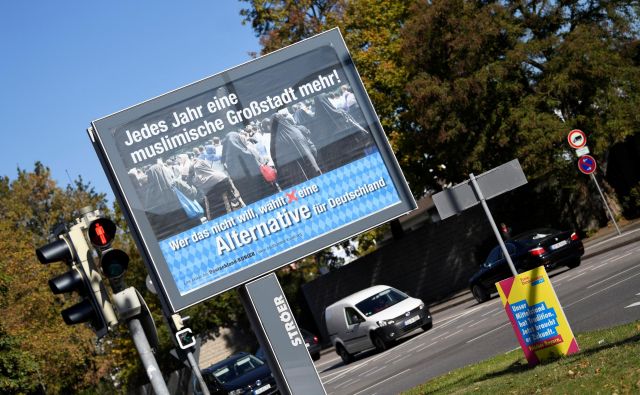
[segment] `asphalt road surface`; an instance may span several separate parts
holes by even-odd
[[[345,366],[335,353],[324,354],[315,364],[328,395],[370,395],[397,394],[445,373],[520,347],[503,308],[499,296],[482,304],[469,300],[433,315],[434,328],[427,332],[418,330],[405,337],[394,347],[382,353],[370,351],[358,355],[355,361]],[[604,328],[640,320],[640,241],[583,260],[581,266],[572,270],[560,268],[549,273],[550,279],[574,333]]]

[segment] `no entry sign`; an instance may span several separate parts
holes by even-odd
[[[579,158],[578,163],[578,167],[581,172],[588,175],[594,173],[596,169],[597,165],[596,166],[596,161],[592,156],[588,155],[584,155]]]

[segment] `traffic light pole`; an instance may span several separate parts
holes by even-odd
[[[153,389],[156,395],[169,395],[169,392],[147,338],[139,319],[135,318],[131,318],[127,323],[133,340]]]

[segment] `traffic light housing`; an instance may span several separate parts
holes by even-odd
[[[124,275],[128,267],[129,257],[124,251],[110,247],[116,234],[117,228],[114,222],[107,218],[102,217],[94,220],[89,224],[87,233],[91,243],[96,249],[99,255],[101,271],[108,278],[114,293],[118,293],[124,289]]]
[[[49,286],[53,294],[78,293],[82,300],[78,303],[60,312],[66,325],[72,325],[89,322],[99,338],[107,334],[109,328],[117,324],[117,319],[99,273],[95,268],[90,248],[85,237],[85,232],[90,222],[98,213],[89,211],[80,218],[76,219],[76,224],[67,231],[57,235],[57,239],[36,249],[37,258],[43,265],[61,261],[69,264],[70,270],[49,280]]]

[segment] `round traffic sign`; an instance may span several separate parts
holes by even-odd
[[[581,148],[585,146],[587,141],[585,133],[578,129],[575,129],[568,133],[568,140],[569,144],[572,148],[577,149]]]
[[[588,175],[588,174],[592,174],[596,169],[597,165],[595,160],[592,156],[588,155],[582,155],[578,160],[578,167],[581,172]]]

